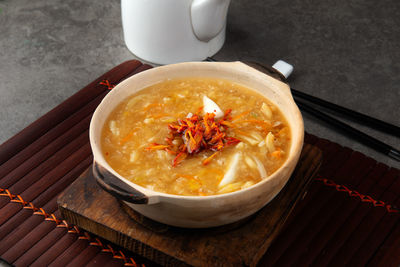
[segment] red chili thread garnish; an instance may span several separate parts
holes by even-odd
[[[203,108],[202,106],[195,114],[190,117],[179,119],[176,122],[168,124],[169,134],[165,139],[166,145],[155,143],[149,144],[149,146],[145,149],[149,151],[158,150],[164,150],[171,154],[177,155],[172,162],[172,166],[176,166],[184,160],[187,156],[196,154],[202,151],[210,150],[215,152],[201,163],[206,166],[224,147],[230,146],[238,144],[241,140],[227,135],[226,131],[227,129],[236,127],[232,122],[231,109],[227,109],[222,119],[215,119],[215,113],[207,113],[203,116],[199,115]]]
[[[116,86],[112,84],[107,80],[104,80],[102,81],[98,84],[107,86],[108,89],[111,90]]]

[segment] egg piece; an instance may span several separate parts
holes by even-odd
[[[224,115],[224,113],[215,102],[206,96],[204,94],[203,99],[203,109],[205,113],[213,113],[215,114],[215,118],[222,118]]]
[[[219,186],[220,187],[222,187],[233,182],[236,178],[236,175],[239,161],[241,157],[241,153],[236,153],[232,158],[229,165],[228,170],[225,174],[222,180],[220,181]]]

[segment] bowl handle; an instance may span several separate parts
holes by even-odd
[[[243,61],[243,63],[253,68],[270,76],[282,82],[287,84],[287,80],[285,76],[281,73],[275,69],[271,67],[257,62]]]
[[[143,193],[135,189],[131,186],[127,184],[122,181],[117,177],[100,165],[94,160],[93,167],[93,174],[98,184],[106,191],[118,199],[126,201],[130,203],[137,204],[149,204],[149,197]]]

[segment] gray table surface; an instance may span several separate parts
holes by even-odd
[[[307,1],[295,0],[233,0],[229,9],[226,42],[223,47],[214,57],[220,61],[251,60],[272,65],[278,58],[294,64],[295,70],[289,81],[292,86],[297,89],[394,124],[400,126],[400,0],[384,0],[380,1],[366,0]],[[122,33],[119,0],[86,1],[82,0],[0,0],[0,143],[5,141],[112,67],[127,60],[136,58],[125,46]],[[303,112],[306,131],[361,152],[383,163],[399,168],[399,163],[341,134]],[[400,150],[400,142],[398,138],[351,123],[355,126]]]

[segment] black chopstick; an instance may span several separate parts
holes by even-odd
[[[300,108],[300,109],[305,111],[316,117],[322,121],[327,123],[333,126],[349,136],[354,138],[359,142],[364,144],[400,162],[400,151],[391,146],[384,143],[356,129],[347,124],[340,121],[312,107],[305,103],[300,101],[295,101]]]
[[[291,88],[292,93],[295,98],[300,98],[308,101],[311,103],[316,104],[324,108],[326,108],[338,113],[342,114],[349,118],[354,119],[356,122],[361,123],[371,128],[373,128],[397,137],[400,137],[400,127],[394,125],[372,117],[366,115],[358,112],[338,105],[316,97],[307,94]]]

